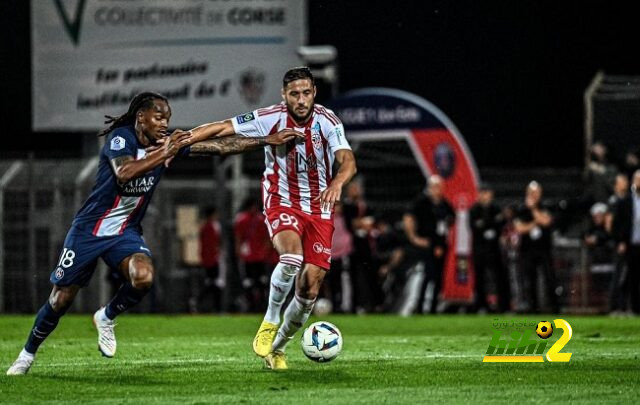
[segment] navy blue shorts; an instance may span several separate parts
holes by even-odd
[[[66,236],[59,260],[50,276],[50,281],[57,286],[79,285],[84,287],[88,284],[95,270],[98,258],[102,258],[113,271],[117,271],[121,262],[127,257],[136,253],[143,253],[151,258],[151,253],[140,234],[134,230],[126,231],[121,235],[110,237],[98,237],[86,232],[71,228]]]

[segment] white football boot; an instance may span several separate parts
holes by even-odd
[[[117,345],[114,330],[116,325],[115,321],[109,319],[104,316],[104,307],[96,312],[93,317],[93,321],[98,333],[98,346],[99,350],[104,357],[112,358],[115,354]]]
[[[33,363],[35,356],[28,353],[23,349],[23,350],[15,361],[9,369],[7,370],[6,375],[26,375]]]

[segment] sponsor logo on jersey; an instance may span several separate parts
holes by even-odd
[[[126,143],[124,138],[120,137],[121,136],[116,136],[111,140],[110,147],[111,150],[116,151],[122,150],[125,146]]]
[[[251,121],[255,119],[255,117],[253,113],[252,112],[248,112],[248,113],[236,117],[238,124],[243,124],[243,123]]]
[[[123,194],[136,195],[140,195],[146,193],[150,191],[154,185],[155,178],[153,175],[148,177],[143,177],[132,180],[125,184],[122,188]]]
[[[335,133],[338,141],[341,146],[343,143],[343,135],[341,130],[340,127],[336,127],[335,129]]]
[[[64,270],[60,267],[58,267],[55,272],[55,275],[56,279],[60,280],[61,279],[64,277]]]
[[[313,248],[314,252],[319,254],[322,253],[328,254],[331,255],[331,249],[329,248],[325,248],[320,242],[316,242],[315,244],[314,242]]]

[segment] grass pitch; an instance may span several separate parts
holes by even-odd
[[[299,333],[288,348],[289,371],[276,373],[264,369],[260,360],[252,353],[251,342],[260,321],[259,316],[153,316],[125,315],[118,318],[118,352],[114,359],[102,358],[97,350],[96,335],[90,315],[70,315],[63,318],[58,328],[43,345],[28,376],[8,377],[3,375],[21,348],[34,320],[32,316],[0,316],[0,403],[182,403],[364,403],[489,402],[493,403],[546,402],[637,403],[640,392],[640,318],[615,319],[604,317],[585,317],[563,316],[573,327],[573,337],[562,351],[573,353],[570,363],[482,363],[492,334],[495,316],[431,316],[402,318],[391,316],[327,316],[323,318],[338,325],[344,336],[343,352],[334,362],[318,365],[306,359],[299,348]],[[534,321],[555,319],[549,315],[497,317],[502,321]],[[560,335],[559,331],[549,339],[552,344]]]

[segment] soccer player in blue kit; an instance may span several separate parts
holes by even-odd
[[[154,276],[154,270],[150,251],[142,237],[141,223],[153,193],[170,160],[194,154],[216,154],[225,155],[255,149],[269,145],[280,145],[302,135],[287,129],[262,138],[235,137],[225,122],[208,124],[208,132],[213,139],[200,142],[188,131],[177,130],[166,135],[172,111],[166,98],[158,93],[144,92],[134,97],[127,112],[117,117],[107,116],[110,126],[98,135],[107,137],[101,152],[96,182],[90,195],[75,217],[65,239],[62,252],[50,278],[53,288],[49,298],[40,309],[26,343],[18,358],[8,370],[6,375],[22,375],[29,371],[39,347],[54,329],[73,301],[80,288],[86,286],[93,274],[99,257],[113,270],[120,272],[126,280],[109,303],[94,314],[93,321],[98,333],[98,348],[104,357],[113,357],[117,351],[114,330],[116,316],[139,303],[151,288]]]

